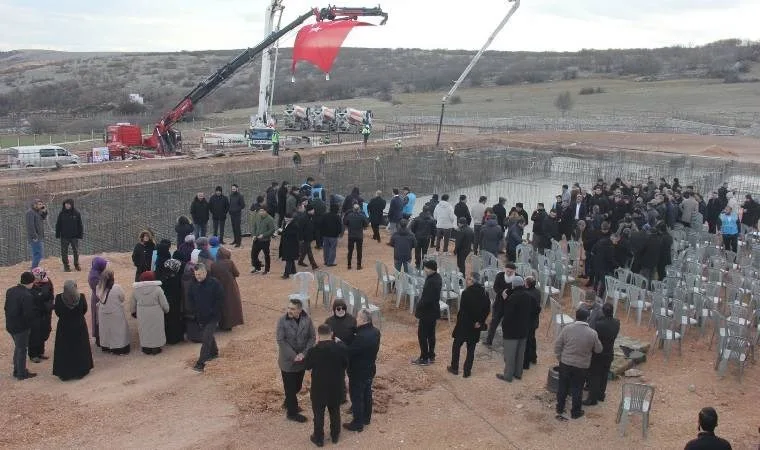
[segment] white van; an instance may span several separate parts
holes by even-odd
[[[74,164],[78,164],[80,160],[78,156],[59,146],[53,145],[41,145],[37,146],[23,146],[11,147],[1,152],[7,156],[7,165],[12,168],[27,167],[51,167],[56,166],[56,163],[63,165]]]

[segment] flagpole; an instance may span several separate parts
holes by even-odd
[[[505,26],[512,16],[520,6],[520,0],[507,0],[514,3],[510,10],[494,31],[480,50],[476,54],[460,76],[446,95],[443,97],[441,105],[441,112],[437,134],[436,147],[439,147],[444,117],[446,103],[449,99],[459,87],[476,64],[482,55],[492,43],[495,38]]]

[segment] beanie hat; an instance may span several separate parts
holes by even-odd
[[[141,282],[146,281],[155,281],[156,277],[155,278],[155,273],[152,271],[147,271],[142,273],[139,277],[139,281]]]
[[[208,241],[210,246],[215,247],[219,246],[220,242],[219,237],[215,236],[213,236],[208,239]]]
[[[458,220],[458,224],[467,224],[467,219],[464,217],[460,217]]]
[[[428,260],[423,262],[423,267],[426,268],[430,269],[434,271],[437,271],[438,267],[437,262],[434,260]]]
[[[516,276],[512,278],[512,287],[515,288],[520,287],[524,287],[525,283],[524,284],[524,279],[520,276]]]
[[[23,272],[20,278],[20,284],[27,285],[25,284],[30,284],[35,282],[35,277],[33,273],[31,272],[25,271],[27,272]]]

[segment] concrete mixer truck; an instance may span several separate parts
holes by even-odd
[[[311,108],[298,105],[288,104],[284,111],[284,129],[287,130],[297,130],[295,131],[308,130],[311,128]]]
[[[323,106],[318,106],[313,108],[312,107],[311,121],[312,129],[315,131],[328,132],[333,131],[337,131],[336,114],[336,109]]]

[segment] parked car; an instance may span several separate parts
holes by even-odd
[[[80,160],[78,156],[59,146],[53,145],[40,145],[38,146],[23,146],[11,147],[3,151],[7,161],[7,166],[12,168],[25,167],[52,167],[58,165],[78,164]]]

